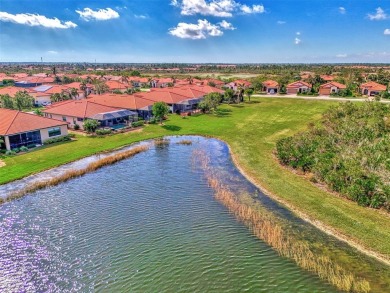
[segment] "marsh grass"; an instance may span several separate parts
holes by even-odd
[[[190,140],[184,140],[186,139],[179,141],[178,140],[177,144],[186,145],[192,145],[193,142]]]
[[[322,279],[326,280],[342,291],[363,293],[370,292],[370,285],[367,280],[357,277],[346,268],[341,266],[319,251],[314,252],[308,241],[299,238],[288,232],[288,228],[284,228],[282,221],[278,221],[272,213],[261,208],[257,200],[252,198],[249,194],[241,194],[237,196],[227,188],[219,177],[216,171],[209,166],[209,157],[200,151],[194,150],[193,162],[197,163],[205,172],[209,186],[214,190],[214,195],[216,199],[228,208],[229,212],[235,216],[240,221],[250,228],[253,234],[264,241],[272,247],[282,256],[294,260],[296,264],[304,269],[316,274]]]
[[[170,140],[169,139],[161,138],[156,138],[158,139],[154,139],[154,145],[157,147],[162,147],[166,146],[170,144]]]
[[[24,188],[12,193],[6,198],[1,199],[0,203],[2,203],[20,198],[28,194],[39,190],[58,185],[59,184],[84,175],[91,172],[95,171],[105,166],[111,165],[123,160],[134,156],[149,149],[149,146],[138,146],[129,150],[114,154],[101,159],[95,161],[87,165],[85,168],[77,170],[69,170],[59,176],[50,179],[45,181],[39,181],[26,186]]]

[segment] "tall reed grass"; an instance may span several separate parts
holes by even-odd
[[[216,200],[220,202],[240,221],[250,228],[254,235],[268,244],[276,250],[280,255],[293,260],[301,267],[309,271],[316,273],[320,278],[328,281],[342,291],[363,293],[370,292],[370,285],[368,281],[357,277],[347,269],[332,261],[328,256],[313,252],[308,242],[304,240],[295,238],[292,233],[288,233],[288,228],[286,228],[269,212],[262,213],[256,205],[256,200],[252,198],[247,194],[237,196],[226,187],[216,172],[209,165],[210,159],[204,154],[195,151],[193,159],[204,169],[209,186],[214,190]],[[243,201],[241,197],[245,197]]]
[[[111,165],[120,161],[134,156],[149,149],[149,146],[138,146],[129,150],[108,156],[104,158],[95,161],[87,165],[85,168],[77,170],[69,170],[59,176],[50,179],[45,181],[39,181],[31,184],[17,191],[12,193],[6,198],[2,199],[1,203],[2,203],[20,198],[30,193],[53,186],[55,186],[59,184],[97,170],[105,166]]]
[[[177,144],[186,145],[192,145],[192,141],[191,140],[187,140],[183,139],[183,140],[177,142]]]

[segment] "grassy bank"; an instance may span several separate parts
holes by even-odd
[[[217,115],[203,115],[184,119],[175,115],[171,116],[164,126],[152,125],[147,126],[140,132],[131,132],[102,138],[78,137],[76,141],[52,146],[15,157],[5,159],[6,166],[0,169],[0,183],[3,183],[99,152],[129,144],[140,140],[167,135],[197,134],[218,137],[229,143],[238,163],[252,179],[297,211],[302,213],[312,220],[317,220],[366,248],[371,249],[385,255],[390,256],[390,224],[389,217],[374,210],[361,207],[354,203],[337,197],[324,191],[313,185],[304,178],[294,174],[279,165],[273,155],[276,141],[304,129],[309,122],[320,118],[322,112],[335,102],[325,101],[273,98],[253,98],[253,102],[249,104],[223,106]]]

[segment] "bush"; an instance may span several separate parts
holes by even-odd
[[[27,152],[29,150],[28,147],[24,146],[23,145],[20,149],[21,152]]]
[[[74,124],[74,130],[79,130],[80,129],[80,125],[78,124]]]
[[[276,144],[277,157],[282,164],[304,172],[310,172],[314,181],[325,183],[332,190],[338,192],[361,205],[376,208],[384,207],[390,211],[390,189],[387,181],[390,176],[390,128],[388,124],[390,113],[390,106],[376,102],[369,102],[362,104],[344,103],[330,109],[323,114],[323,119],[320,125],[311,125],[307,131],[279,140]]]
[[[19,148],[15,148],[11,150],[15,152],[15,153],[19,153],[20,151],[20,149]]]
[[[71,139],[71,137],[67,136],[61,136],[63,137],[58,137],[49,139],[44,142],[44,143],[42,144],[47,145],[60,142],[70,141]]]
[[[141,121],[137,121],[132,123],[132,127],[139,127],[144,125],[144,121],[143,120]]]
[[[110,129],[98,129],[95,131],[96,135],[100,136],[107,135],[112,133],[112,130]]]
[[[8,156],[11,156],[16,155],[16,152],[12,150],[8,150],[8,152],[7,150],[5,154]]]

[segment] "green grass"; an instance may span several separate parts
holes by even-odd
[[[247,173],[265,188],[295,208],[313,219],[318,220],[352,239],[365,247],[386,255],[390,255],[390,224],[389,217],[375,210],[361,207],[354,203],[337,197],[324,191],[313,185],[304,178],[294,174],[279,165],[273,155],[276,141],[283,137],[291,135],[306,128],[307,123],[320,119],[322,113],[331,105],[338,102],[294,99],[253,98],[251,104],[231,105],[223,105],[217,115],[206,115],[194,116],[184,119],[174,114],[165,122],[165,126],[153,125],[146,126],[142,132],[132,132],[100,138],[78,136],[77,141],[53,145],[21,155],[4,159],[6,166],[0,169],[0,184],[93,154],[102,151],[123,146],[141,140],[167,135],[197,134],[217,137],[222,139],[229,144],[239,163]]]

